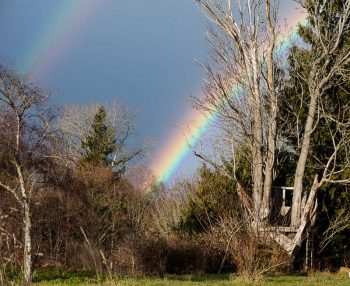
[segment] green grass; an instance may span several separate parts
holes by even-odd
[[[318,273],[307,276],[282,276],[266,277],[257,282],[247,282],[242,279],[233,277],[229,275],[205,275],[201,276],[197,275],[183,275],[179,276],[175,275],[169,275],[162,279],[158,278],[127,278],[111,281],[107,280],[100,282],[98,282],[93,274],[88,272],[75,272],[75,273],[59,271],[46,273],[37,273],[35,277],[35,281],[34,285],[39,286],[56,286],[61,285],[84,286],[90,285],[113,286],[169,286],[197,286],[201,285],[208,286],[224,286],[228,285],[237,286],[251,285],[258,286],[275,286],[279,285],[286,286],[292,285],[303,286],[322,286],[326,285],[337,286],[350,286],[350,278],[334,274],[324,273]]]

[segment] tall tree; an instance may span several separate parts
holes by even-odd
[[[91,128],[92,128],[88,135],[85,137],[82,143],[83,153],[83,161],[95,164],[102,164],[106,166],[111,165],[113,159],[111,157],[115,149],[116,140],[115,139],[115,134],[114,130],[106,125],[106,111],[104,107],[100,106],[97,113],[95,115]]]
[[[344,46],[343,43],[349,32],[350,6],[350,1],[341,1],[341,4],[336,1],[323,1],[308,0],[299,2],[308,11],[309,15],[308,35],[304,36],[312,46],[309,55],[310,62],[304,64],[306,73],[299,78],[307,83],[307,94],[308,98],[307,107],[307,115],[300,144],[300,155],[298,159],[295,172],[292,215],[292,226],[297,227],[304,222],[305,212],[302,215],[302,210],[304,206],[302,199],[306,195],[305,199],[315,200],[310,195],[314,196],[313,189],[319,189],[326,181],[332,181],[334,159],[340,146],[335,141],[334,152],[327,163],[321,178],[315,177],[312,190],[308,196],[303,189],[303,183],[307,159],[309,155],[311,138],[318,126],[320,115],[324,110],[324,101],[327,93],[332,87],[336,86],[348,76],[348,72],[344,68],[350,63],[350,51],[348,46]],[[329,112],[326,116],[330,116]],[[336,122],[340,123],[337,119]]]
[[[274,177],[277,128],[278,100],[279,96],[275,60],[277,46],[277,6],[267,0],[238,1],[196,0],[198,4],[216,27],[210,29],[209,38],[211,45],[213,65],[203,65],[208,77],[204,89],[205,97],[196,100],[196,106],[208,113],[216,113],[223,123],[223,129],[226,145],[232,146],[233,154],[243,146],[248,146],[246,156],[250,159],[252,168],[252,197],[254,204],[255,224],[267,223],[270,214],[272,185]],[[238,188],[243,189],[242,184],[238,181]],[[238,179],[234,173],[233,178]],[[261,65],[263,61],[267,65]]]
[[[107,157],[109,166],[113,166],[113,170],[117,173],[121,174],[125,171],[128,163],[137,158],[149,147],[146,143],[143,147],[133,148],[128,145],[129,141],[135,133],[136,127],[134,120],[136,113],[128,107],[115,100],[108,105],[105,111],[104,125],[107,126],[107,137],[111,137],[107,141],[112,142],[112,134],[114,134],[115,143],[113,151]],[[94,131],[92,126],[101,106],[96,104],[89,105],[73,105],[65,106],[58,120],[58,125],[63,135],[64,141],[64,151],[71,164],[75,165],[86,157],[86,153],[91,151],[84,149],[83,144],[87,142],[87,137],[94,136]]]
[[[267,224],[271,209],[271,195],[273,183],[279,171],[277,153],[287,145],[282,135],[282,125],[278,127],[279,115],[279,101],[283,96],[283,80],[278,61],[276,34],[277,11],[270,0],[256,0],[236,1],[202,0],[196,0],[209,18],[216,26],[210,30],[210,39],[213,56],[212,65],[203,65],[208,77],[204,88],[205,96],[196,101],[197,107],[208,113],[215,113],[221,120],[223,138],[228,150],[232,145],[232,155],[241,146],[248,146],[247,157],[251,159],[252,179],[252,195],[255,217],[255,227],[259,223]],[[347,101],[333,105],[327,96],[330,90],[349,78],[350,48],[343,43],[349,34],[350,0],[334,1],[303,0],[299,2],[309,14],[307,26],[304,30],[308,33],[306,44],[299,48],[309,55],[308,60],[296,63],[303,66],[303,73],[298,74],[298,82],[304,82],[301,103],[305,120],[298,121],[298,136],[293,183],[294,189],[291,216],[291,228],[297,231],[293,240],[279,233],[270,234],[291,254],[297,252],[301,245],[307,228],[314,219],[317,206],[316,198],[317,192],[324,184],[349,182],[348,178],[340,177],[349,166],[348,154],[350,149],[349,132],[349,105]],[[313,172],[313,178],[309,184],[305,184],[308,158],[312,156],[311,142],[316,130],[322,126],[327,130],[330,141],[330,146],[319,162],[322,167]],[[227,174],[238,182],[238,190],[241,185],[234,171],[233,175]],[[342,165],[339,161],[341,154],[347,158]],[[206,160],[213,162],[203,155],[200,156]]]
[[[32,205],[32,200],[34,193],[42,188],[46,185],[45,174],[50,168],[50,158],[51,158],[56,135],[51,124],[55,117],[55,113],[51,107],[47,104],[48,96],[38,87],[29,81],[27,77],[18,75],[6,67],[0,66],[0,125],[1,123],[0,147],[2,151],[2,166],[0,170],[0,191],[7,191],[16,201],[22,210],[23,226],[23,268],[25,281],[30,282],[32,278]]]
[[[285,135],[292,147],[293,151],[288,162],[288,170],[295,169],[291,182],[294,186],[291,225],[300,228],[294,242],[300,247],[303,237],[302,232],[314,223],[317,205],[317,193],[322,187],[326,193],[331,191],[330,183],[347,183],[349,166],[347,154],[349,150],[349,82],[350,78],[349,69],[349,60],[350,47],[348,39],[349,33],[349,13],[350,3],[346,1],[326,1],[319,3],[312,1],[302,1],[303,6],[309,11],[309,21],[307,25],[299,27],[298,31],[299,35],[306,45],[292,47],[289,62],[289,83],[285,90],[286,97],[281,106],[281,118],[285,123]],[[321,197],[330,197],[324,193]],[[287,115],[283,113],[287,110]]]

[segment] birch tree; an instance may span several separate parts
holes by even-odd
[[[276,143],[277,134],[278,94],[278,82],[276,73],[275,56],[277,48],[277,5],[268,0],[233,1],[198,0],[197,2],[214,26],[208,31],[212,54],[212,65],[202,65],[207,75],[207,80],[204,88],[205,96],[196,100],[196,106],[205,112],[214,114],[223,120],[226,134],[234,149],[238,146],[248,145],[252,168],[253,196],[255,221],[266,223],[270,215],[271,203],[271,191],[274,178]]]
[[[309,16],[307,25],[300,28],[304,33],[305,46],[300,48],[303,53],[307,53],[307,61],[300,60],[295,62],[299,67],[299,71],[293,75],[307,88],[303,90],[301,103],[306,112],[306,119],[298,124],[297,157],[297,163],[294,176],[294,187],[291,218],[291,226],[298,229],[293,242],[293,251],[296,252],[301,246],[306,228],[311,226],[314,222],[317,209],[317,191],[326,184],[342,184],[350,182],[348,178],[344,176],[349,169],[349,119],[349,103],[348,96],[340,98],[339,93],[343,90],[342,86],[350,79],[349,67],[350,61],[350,47],[348,43],[350,14],[350,1],[317,1],[309,0],[299,2],[307,11]],[[312,143],[317,144],[314,134],[323,129],[329,137],[329,145],[325,154],[313,154],[312,149]],[[312,184],[306,182],[306,174],[307,162],[311,157],[314,161],[314,178]]]
[[[6,166],[0,172],[0,191],[5,191],[13,196],[22,210],[23,220],[23,266],[24,278],[26,282],[30,282],[32,278],[32,249],[31,228],[32,224],[31,213],[31,200],[34,192],[42,187],[45,183],[44,176],[42,171],[48,168],[48,158],[50,154],[50,147],[54,141],[52,139],[54,134],[51,129],[51,123],[54,118],[54,113],[52,108],[48,107],[47,102],[48,97],[44,92],[31,82],[24,76],[18,75],[1,65],[0,70],[0,106],[1,110],[0,117],[3,135],[0,141],[2,150],[6,152],[4,156]]]
[[[349,46],[343,45],[345,38],[349,35],[350,7],[350,1],[346,0],[339,3],[336,1],[320,1],[308,0],[299,2],[308,12],[310,24],[312,31],[312,47],[310,53],[310,59],[309,63],[305,63],[309,71],[308,74],[300,75],[300,80],[306,82],[308,89],[307,116],[301,141],[300,153],[295,173],[293,201],[291,220],[292,226],[297,227],[300,225],[302,218],[302,199],[303,195],[307,195],[303,190],[303,183],[305,172],[306,162],[309,155],[310,143],[313,134],[318,126],[320,115],[325,113],[322,107],[322,103],[328,90],[333,87],[339,85],[343,81],[348,79],[349,74],[347,67],[350,61],[350,51]],[[328,174],[326,179],[325,174],[320,178],[315,178],[315,183],[314,187],[318,189],[325,181],[331,181],[332,174]],[[334,146],[334,151],[338,150],[338,146]],[[329,114],[325,116],[333,116]],[[328,169],[327,164],[325,170]],[[340,3],[339,9],[337,7]],[[331,158],[336,155],[335,153]]]

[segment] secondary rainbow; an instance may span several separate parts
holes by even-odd
[[[160,155],[158,155],[152,165],[152,169],[156,175],[157,181],[165,183],[169,181],[178,169],[180,165],[184,160],[191,150],[191,147],[195,145],[198,141],[213,123],[217,117],[215,113],[208,114],[204,114],[198,111],[192,111],[190,115],[187,116],[193,124],[191,129],[184,134],[180,134],[171,136],[166,143],[165,147],[161,150]],[[280,40],[280,50],[282,51],[287,49],[297,36],[296,28],[294,28],[287,36]],[[296,15],[289,22],[292,27],[296,27],[297,24],[305,21],[305,14],[300,13]],[[233,87],[231,93],[234,94],[237,90],[238,87]]]
[[[96,9],[99,1],[91,0],[66,0],[62,1],[59,1],[55,13],[48,23],[42,29],[37,36],[26,49],[22,57],[21,63],[25,72],[27,72],[35,77],[46,75],[59,61],[63,59],[65,53],[67,53],[79,34],[83,32],[82,28],[89,17]]]
[[[64,54],[67,53],[79,34],[83,32],[84,23],[89,19],[91,14],[95,13],[96,9],[100,2],[96,0],[64,0],[59,6],[57,12],[45,28],[40,33],[31,47],[27,48],[25,53],[22,58],[24,70],[35,77],[41,77],[48,74],[60,60],[64,59]],[[153,162],[152,166],[159,182],[167,182],[176,171],[190,150],[190,146],[194,146],[214,121],[216,117],[215,114],[204,114],[197,111],[192,111],[186,118],[193,122],[192,127],[186,134],[177,135],[170,137],[165,146],[161,149],[160,156]],[[283,40],[282,49],[286,49],[296,35],[294,30],[290,35]],[[301,13],[292,15],[295,17],[290,22],[291,26],[294,26],[305,18]]]

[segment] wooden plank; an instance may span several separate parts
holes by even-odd
[[[274,232],[269,232],[269,237],[277,243],[291,256],[296,246],[293,240],[290,239],[284,235],[280,233]]]
[[[297,233],[297,229],[293,227],[290,227],[278,226],[276,227],[271,227],[263,228],[259,228],[259,232],[268,232],[285,233]]]

